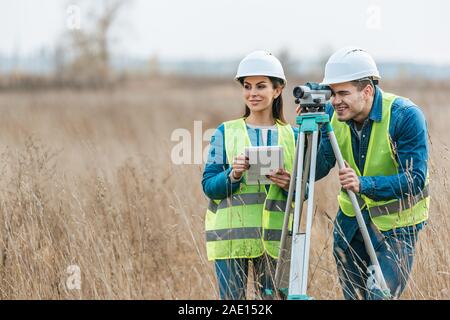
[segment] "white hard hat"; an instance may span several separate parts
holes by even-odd
[[[280,78],[284,81],[284,84],[286,84],[286,78],[282,66],[280,62],[275,56],[268,52],[264,51],[254,51],[246,56],[240,63],[234,80],[239,80],[239,78],[250,76],[264,76]]]
[[[358,47],[351,46],[340,49],[331,56],[326,64],[324,78],[321,85],[327,85],[346,82],[361,79],[367,77],[373,77],[374,80],[378,80],[381,78],[375,62],[371,56],[364,50]]]

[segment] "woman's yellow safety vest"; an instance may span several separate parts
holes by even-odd
[[[352,149],[350,127],[344,122],[338,121],[334,114],[331,121],[331,124],[334,130],[343,157],[356,172],[358,176],[386,176],[398,174],[398,164],[395,158],[390,141],[389,130],[392,104],[398,96],[388,93],[382,92],[382,118],[380,122],[373,122],[364,171],[362,175],[355,162]],[[406,195],[403,199],[394,199],[386,201],[375,201],[364,195],[360,195],[358,199],[360,203],[361,209],[367,208],[374,224],[382,231],[387,231],[395,228],[415,225],[428,219],[429,202],[430,200],[428,189],[429,180],[427,175],[425,187],[420,194],[413,196]],[[351,202],[345,190],[341,190],[338,199],[340,207],[343,213],[351,218],[355,216]]]
[[[240,258],[255,258],[260,256],[265,252],[273,258],[277,258],[279,253],[281,235],[287,198],[279,186],[271,184],[268,193],[264,185],[258,186],[245,184],[247,174],[244,174],[239,190],[229,197],[221,200],[210,200],[205,218],[206,242],[208,260]],[[233,159],[244,152],[245,147],[251,146],[244,118],[224,122],[225,149],[229,165],[233,163]],[[278,136],[278,144],[283,147],[285,170],[292,173],[293,158],[295,150],[295,141],[293,129],[289,124],[285,125],[277,120]]]

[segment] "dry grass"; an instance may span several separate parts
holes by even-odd
[[[203,129],[215,128],[220,122],[240,116],[242,105],[239,89],[230,81],[170,78],[137,83],[114,91],[70,91],[0,92],[0,168],[2,178],[0,182],[0,299],[34,298],[63,299],[67,298],[122,299],[217,299],[216,282],[212,266],[206,259],[203,230],[203,220],[207,201],[201,189],[202,165],[173,165],[170,160],[171,148],[177,143],[169,141],[172,131],[177,128],[186,128],[192,132],[194,119],[203,121]],[[430,128],[431,148],[431,188],[433,193],[430,224],[421,235],[412,278],[403,298],[412,299],[450,299],[450,262],[448,248],[450,242],[448,216],[450,195],[448,183],[449,153],[446,143],[450,137],[447,127],[450,116],[448,86],[433,84],[429,90],[424,84],[413,83],[408,87],[397,87],[387,83],[386,88],[411,98],[424,107]],[[331,250],[332,241],[330,217],[334,217],[337,207],[335,199],[338,188],[336,175],[330,175],[316,186],[317,210],[314,223],[312,243],[310,293],[318,299],[342,298]],[[81,272],[81,290],[68,290],[66,283],[69,265],[79,265]],[[294,110],[289,88],[285,95],[287,119],[293,124]]]

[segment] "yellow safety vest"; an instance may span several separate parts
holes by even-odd
[[[285,210],[287,199],[281,188],[276,185],[271,184],[268,193],[264,185],[258,186],[245,184],[247,174],[243,175],[239,190],[226,199],[218,200],[212,199],[209,203],[205,218],[206,244],[208,260],[240,258],[253,258],[261,256],[265,252],[273,258],[278,257]],[[245,147],[251,146],[244,118],[224,122],[225,149],[228,161],[231,164],[236,156],[244,153]],[[295,149],[295,141],[293,129],[289,124],[285,125],[277,120],[278,136],[278,145],[283,146],[285,170],[292,173],[292,166]]]
[[[398,96],[388,93],[382,92],[382,118],[380,122],[373,122],[366,160],[363,173],[362,175],[355,162],[352,149],[350,127],[344,122],[338,121],[334,113],[331,122],[333,128],[343,157],[356,172],[358,176],[386,176],[398,174],[398,164],[396,160],[390,143],[389,128],[391,113],[391,108],[394,101]],[[382,231],[387,231],[395,228],[415,225],[428,219],[429,203],[430,199],[428,191],[429,178],[427,173],[426,185],[421,193],[415,196],[406,196],[402,199],[394,199],[386,201],[376,201],[362,194],[358,199],[362,208],[367,208],[374,224]],[[351,202],[345,190],[342,189],[338,197],[339,205],[343,213],[350,217],[354,217],[355,215]]]

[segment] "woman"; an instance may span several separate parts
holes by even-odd
[[[243,97],[245,104],[245,112],[242,118],[225,122],[220,125],[211,140],[209,158],[204,170],[202,184],[204,192],[210,200],[205,220],[207,249],[208,260],[214,260],[221,299],[245,299],[250,260],[252,262],[257,293],[262,298],[273,298],[266,289],[272,289],[276,263],[278,255],[285,208],[295,147],[296,131],[284,120],[283,111],[282,91],[287,81],[281,64],[275,56],[263,51],[256,51],[245,57],[239,65],[236,79],[242,86]],[[245,172],[250,167],[248,159],[243,155],[245,147],[249,146],[282,145],[284,152],[284,166],[267,177],[274,183],[260,186],[247,185],[245,181]]]

